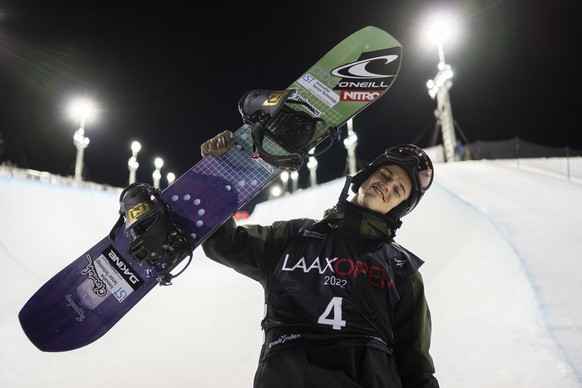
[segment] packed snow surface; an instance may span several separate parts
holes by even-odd
[[[405,218],[396,240],[426,261],[422,271],[433,321],[432,353],[441,387],[453,388],[582,387],[582,182],[551,171],[564,171],[565,165],[580,178],[580,159],[541,159],[467,162],[437,164],[435,183],[415,211]],[[201,249],[196,249],[192,265],[169,287],[157,287],[101,339],[81,349],[63,353],[44,353],[34,348],[20,328],[16,315],[25,302],[44,282],[108,233],[117,218],[119,192],[20,178],[3,172],[0,182],[0,387],[84,388],[110,386],[251,387],[262,339],[263,294],[259,284],[207,259]],[[260,204],[246,222],[266,224],[276,220],[303,217],[321,218],[323,210],[335,204],[343,184],[343,178]]]

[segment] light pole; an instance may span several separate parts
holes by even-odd
[[[309,159],[307,165],[308,168],[310,173],[310,186],[313,187],[317,185],[317,169],[318,163],[315,157],[309,157]],[[309,152],[313,154],[315,150],[315,148],[314,148]]]
[[[129,184],[135,183],[136,179],[136,172],[139,167],[139,163],[137,161],[137,155],[138,153],[141,149],[141,144],[137,141],[133,141],[131,145],[132,155],[129,160],[128,163],[128,167],[130,172],[129,177]]]
[[[356,134],[353,130],[353,119],[349,119],[347,123],[348,132],[348,136],[344,140],[344,145],[347,151],[347,158],[349,175],[354,176],[357,172],[357,167],[355,151],[357,144],[358,139]]]
[[[76,158],[74,179],[77,181],[82,181],[83,166],[84,150],[89,144],[89,138],[85,136],[85,128],[86,120],[92,118],[94,113],[93,105],[89,101],[81,100],[74,103],[71,107],[71,114],[76,118],[80,120],[80,127],[75,131],[73,141],[74,139],[74,144],[77,149],[77,154]]]
[[[169,186],[175,181],[176,177],[174,173],[170,172],[167,175],[168,186]]]
[[[283,171],[280,176],[280,178],[282,182],[282,186],[281,191],[282,191],[281,195],[285,195],[287,193],[288,189],[288,183],[290,176],[289,172],[287,171]]]
[[[283,195],[284,194],[282,189],[281,186],[277,185],[273,185],[275,186],[272,186],[269,192],[269,199],[277,198]]]
[[[299,175],[298,171],[292,171],[290,175],[291,180],[292,184],[292,192],[296,192],[298,188],[298,183]]]
[[[161,171],[160,171],[164,163],[162,159],[160,157],[156,157],[154,162],[155,168],[155,169],[152,175],[153,176],[153,180],[154,188],[159,189],[160,185],[161,175]]]
[[[430,41],[437,45],[438,52],[439,56],[438,71],[434,79],[427,81],[428,92],[432,99],[437,99],[437,108],[435,111],[435,115],[442,134],[445,157],[446,162],[454,161],[456,159],[455,150],[456,141],[452,111],[449,94],[449,90],[452,86],[452,78],[453,74],[452,69],[445,61],[443,42],[451,35],[451,21],[443,19],[435,20],[428,32]]]

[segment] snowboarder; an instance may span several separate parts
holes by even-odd
[[[439,387],[430,353],[431,319],[424,293],[423,281],[418,269],[424,262],[394,241],[395,232],[401,225],[401,218],[413,210],[433,181],[433,165],[425,152],[413,145],[401,145],[390,148],[352,178],[348,175],[338,203],[326,212],[322,220],[302,219],[275,222],[269,226],[251,225],[237,226],[234,220],[227,221],[202,245],[207,256],[261,283],[265,293],[265,316],[262,322],[265,337],[254,382],[254,387],[426,387]],[[225,131],[202,145],[201,155],[220,155],[228,150],[232,142],[232,133]],[[355,195],[348,201],[350,184]]]

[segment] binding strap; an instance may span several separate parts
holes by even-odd
[[[314,139],[318,125],[328,126],[324,119],[311,116],[312,107],[304,101],[292,99],[295,89],[278,91],[272,90],[253,90],[244,94],[239,101],[239,110],[245,123],[251,126],[252,137],[255,149],[266,162],[276,167],[297,170],[303,165],[303,159],[317,156],[329,149],[335,140],[341,138],[341,131],[336,127],[328,127],[324,133]],[[268,152],[263,145],[266,135],[290,154],[287,155],[275,155]],[[328,138],[330,143],[323,150],[309,154],[309,150],[313,149]],[[304,110],[293,109],[291,105],[302,106]]]
[[[274,155],[267,152],[262,146],[266,130],[265,126],[258,122],[253,124],[251,132],[254,146],[263,160],[272,165],[281,168],[286,168],[295,171],[301,167],[303,163],[303,158],[298,155]]]

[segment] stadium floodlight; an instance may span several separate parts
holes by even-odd
[[[290,174],[290,176],[292,184],[292,191],[293,193],[297,191],[298,187],[298,183],[299,175],[298,171],[292,171]]]
[[[308,168],[310,173],[310,184],[312,187],[317,185],[317,170],[318,162],[316,158],[314,157],[309,157],[307,165]],[[310,154],[314,154],[315,150],[315,148],[314,148],[310,150]]]
[[[344,140],[344,145],[347,151],[347,156],[348,170],[351,177],[357,173],[357,166],[355,150],[356,150],[358,137],[357,136],[353,129],[353,118],[350,118],[347,122],[348,135]]]
[[[277,185],[274,185],[270,190],[270,198],[275,198],[279,197],[284,194],[282,189],[281,186]]]
[[[95,114],[95,109],[93,104],[89,100],[81,99],[83,100],[78,100],[71,104],[70,111],[71,116],[80,121],[80,127],[75,131],[73,140],[77,150],[77,154],[75,166],[75,175],[74,177],[77,182],[82,180],[83,165],[84,149],[89,145],[89,138],[85,136],[85,129],[86,121],[92,119]]]
[[[175,181],[176,177],[174,173],[170,172],[167,175],[168,186],[169,186]]]
[[[138,153],[141,149],[141,144],[137,141],[133,141],[131,145],[132,155],[129,160],[128,163],[128,167],[130,172],[129,179],[129,184],[135,183],[136,179],[136,172],[139,167],[139,162],[138,164],[137,157]]]
[[[437,45],[439,57],[439,69],[446,64],[444,52],[444,43],[452,44],[458,35],[459,29],[456,20],[452,17],[443,13],[433,15],[429,22],[427,30],[427,35],[431,43]]]
[[[452,86],[452,82],[453,72],[451,67],[445,62],[444,43],[449,42],[455,38],[457,34],[457,28],[454,19],[443,14],[437,14],[431,19],[427,32],[430,42],[437,45],[439,59],[437,76],[433,79],[428,81],[427,84],[428,93],[432,98],[437,100],[437,108],[435,112],[442,135],[445,158],[447,162],[454,161],[457,157],[455,153],[456,140],[449,91]]]
[[[287,171],[283,171],[280,176],[280,178],[282,182],[282,188],[281,186],[282,194],[280,195],[284,195],[287,193],[288,189],[288,183],[290,176],[289,172]]]
[[[153,176],[153,180],[154,188],[159,189],[160,185],[161,175],[161,167],[162,169],[164,163],[162,159],[160,157],[156,157],[154,161],[155,170],[154,171],[152,175]]]

